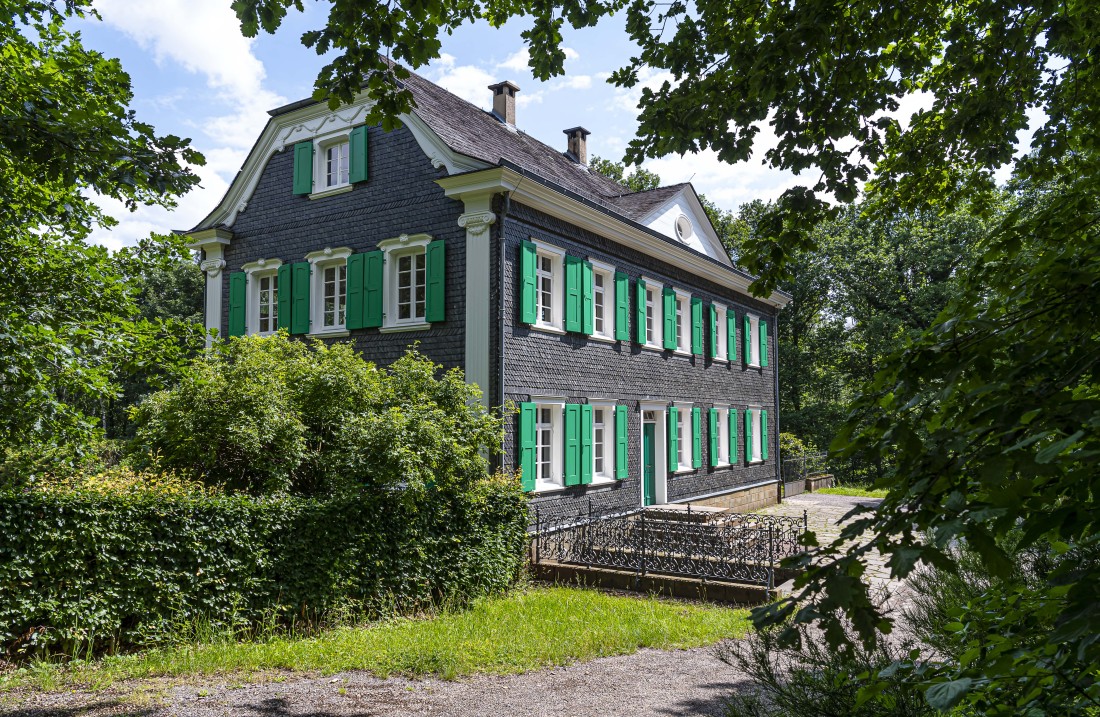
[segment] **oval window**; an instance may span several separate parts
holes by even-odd
[[[685,242],[693,236],[693,228],[690,220],[684,215],[680,215],[675,223],[676,236],[680,241]]]

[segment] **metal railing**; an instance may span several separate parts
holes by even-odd
[[[548,511],[545,516],[537,505],[534,509],[533,560],[537,563],[549,561],[560,563],[632,571],[642,576],[652,573],[710,580],[765,585],[769,590],[775,587],[775,569],[780,559],[803,551],[799,541],[807,526],[806,513],[800,517],[721,513],[713,514],[677,509],[650,508],[614,511],[598,511],[589,506],[573,511]]]
[[[797,457],[784,458],[781,463],[781,473],[783,482],[787,483],[824,474],[828,472],[825,452],[821,452]]]

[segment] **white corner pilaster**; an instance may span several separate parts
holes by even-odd
[[[461,197],[466,210],[458,219],[459,226],[466,229],[465,334],[465,374],[467,382],[476,384],[482,389],[482,403],[488,407],[491,376],[490,323],[491,319],[490,288],[490,258],[491,236],[490,227],[496,220],[496,216],[491,210],[492,193],[479,192]]]
[[[223,257],[224,247],[229,245],[233,236],[231,231],[215,228],[194,233],[190,236],[191,242],[187,244],[189,249],[204,251],[204,258],[200,264],[200,268],[206,275],[205,304],[204,308],[206,335],[206,346],[210,347],[213,340],[213,330],[219,330],[222,313],[223,292],[222,272],[226,265]]]

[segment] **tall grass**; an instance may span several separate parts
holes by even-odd
[[[99,690],[123,680],[139,678],[197,676],[275,670],[320,671],[323,675],[348,670],[366,670],[382,677],[398,674],[416,677],[433,674],[449,679],[476,673],[512,674],[606,656],[631,653],[642,647],[668,649],[696,647],[743,635],[749,630],[748,611],[710,605],[680,603],[648,597],[627,597],[578,588],[555,587],[521,590],[505,596],[481,599],[464,611],[447,610],[419,619],[395,619],[366,625],[338,627],[303,635],[271,628],[241,642],[230,633],[205,630],[201,623],[195,626],[192,641],[135,654],[60,665],[40,662],[0,677],[0,689],[23,687],[50,690],[81,684]]]

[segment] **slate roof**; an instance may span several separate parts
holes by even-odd
[[[679,183],[649,190],[622,195],[612,200],[614,205],[620,212],[633,219],[638,220],[642,219],[665,202],[678,194],[685,188],[691,186],[687,183]]]

